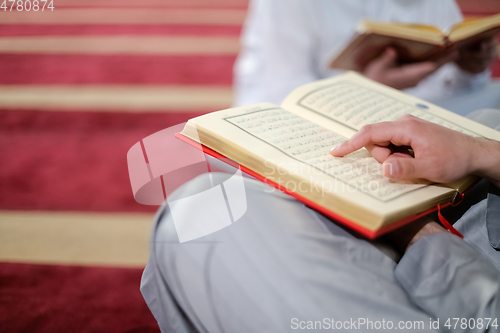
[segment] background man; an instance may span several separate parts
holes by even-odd
[[[236,105],[246,105],[265,101],[280,104],[285,96],[300,85],[337,74],[342,71],[327,68],[333,56],[344,47],[354,33],[357,25],[362,20],[425,24],[435,26],[443,30],[463,20],[459,9],[453,0],[434,1],[430,0],[385,0],[375,1],[353,0],[321,0],[313,1],[291,0],[255,0],[250,3],[249,12],[242,36],[242,50],[235,66],[235,77]],[[490,38],[436,60],[402,66],[398,65],[396,52],[391,47],[365,67],[364,74],[370,78],[444,107],[460,114],[465,115],[476,109],[497,107],[500,102],[500,84],[491,85],[489,67],[495,57],[496,41]]]

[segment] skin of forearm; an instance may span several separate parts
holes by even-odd
[[[500,142],[488,139],[478,138],[474,140],[472,151],[471,163],[472,167],[471,173],[488,179],[498,187],[500,187]]]

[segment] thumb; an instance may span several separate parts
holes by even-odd
[[[415,158],[409,157],[395,157],[391,156],[385,160],[383,164],[383,170],[384,176],[395,179],[406,179],[425,178],[423,173],[424,169],[423,170],[421,161]]]

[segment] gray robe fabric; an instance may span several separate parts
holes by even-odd
[[[446,331],[444,324],[447,318],[474,318],[497,317],[500,313],[500,273],[483,256],[457,237],[446,233],[425,237],[410,248],[398,264],[386,254],[390,250],[356,237],[327,218],[290,197],[270,189],[266,184],[245,178],[247,211],[239,220],[215,233],[189,242],[179,243],[173,219],[167,205],[160,211],[152,240],[152,256],[144,272],[141,290],[163,332],[289,332],[313,322],[325,329],[339,321],[361,332],[372,332],[376,323],[391,322],[396,329],[400,323],[412,322],[424,326],[414,331],[434,331],[430,322],[440,319],[439,331]],[[173,196],[181,198],[204,191],[226,180],[232,175],[213,173],[211,185],[207,175],[203,175],[181,187]],[[206,222],[219,217],[208,211],[204,211]]]

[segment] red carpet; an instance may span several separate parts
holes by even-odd
[[[104,25],[100,24],[92,25],[44,25],[38,24],[16,25],[6,24],[0,26],[0,36],[32,36],[55,35],[123,35],[131,34],[136,35],[160,35],[201,36],[205,35],[210,36],[239,36],[241,29],[239,26],[227,26],[181,25]]]
[[[140,293],[138,282],[141,276],[141,270],[135,269],[100,268],[4,263],[0,263],[0,332],[36,332],[40,333],[73,332],[159,332],[158,327],[154,318],[145,304]]]
[[[140,205],[133,199],[128,173],[126,155],[131,146],[148,135],[177,124],[202,113],[176,113],[140,114],[85,112],[47,112],[15,110],[10,111],[2,110],[0,114],[0,159],[9,163],[0,163],[0,209],[23,210],[63,210],[86,211],[145,211],[154,212],[158,207]]]
[[[232,67],[236,56],[157,56],[149,55],[145,56],[127,55],[38,55],[0,54],[0,84],[138,84],[149,84],[188,85],[192,84],[203,85],[230,85],[232,81]]]
[[[128,175],[126,155],[131,146],[146,136],[211,110],[203,110],[189,113],[170,110],[166,113],[138,113],[74,112],[57,112],[30,110],[0,110],[0,209],[19,210],[113,211],[117,212],[136,211],[154,212],[158,207],[139,205],[133,198]],[[0,332],[158,332],[158,326],[141,296],[139,286],[142,269],[103,268],[0,263]],[[112,55],[0,54],[0,84],[102,84],[207,85],[230,86],[232,81],[232,67],[236,56],[204,56]],[[237,36],[241,27],[197,26],[96,26],[91,25],[71,26],[0,26],[0,35],[6,36],[61,35],[114,35],[129,34],[156,35]]]

